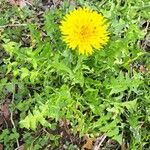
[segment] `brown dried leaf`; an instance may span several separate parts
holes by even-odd
[[[142,64],[139,68],[139,70],[141,73],[145,73],[146,70],[144,66]]]
[[[3,115],[6,120],[10,119],[9,118],[9,108],[8,104],[5,104],[1,106],[1,110]]]
[[[61,127],[70,125],[69,124],[69,121],[65,119],[61,119],[59,122],[59,126]]]
[[[53,0],[53,3],[55,7],[59,6],[61,4],[61,0]]]
[[[0,150],[3,150],[3,146],[4,145],[0,144]]]
[[[9,3],[13,5],[16,5],[22,8],[26,6],[26,1],[24,0],[8,0]]]
[[[121,148],[121,150],[127,150],[125,143],[122,143]]]
[[[17,149],[20,150],[25,150],[25,149],[24,145],[22,145]]]
[[[93,146],[93,139],[89,138],[86,134],[84,138],[86,141],[87,142],[83,145],[82,150],[87,149],[88,150],[92,150]]]
[[[1,115],[0,117],[0,125],[2,125],[4,121],[3,117]]]

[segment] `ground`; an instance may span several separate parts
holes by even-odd
[[[150,15],[149,10],[150,4],[149,0],[126,1],[122,0],[119,1],[115,0],[103,1],[94,0],[90,1],[76,0],[65,1],[57,0],[38,0],[34,1],[14,0],[0,0],[0,105],[0,150],[32,150],[66,150],[84,150],[88,149],[96,150],[100,149],[105,150],[149,150],[150,148],[150,93],[149,89],[150,83],[150,52]],[[110,40],[106,46],[100,51],[96,50],[92,56],[82,56],[67,47],[66,43],[63,42],[59,28],[60,23],[67,12],[79,7],[88,7],[102,14],[107,18],[109,25]]]

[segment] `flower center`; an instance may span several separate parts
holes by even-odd
[[[83,41],[84,41],[92,37],[93,37],[94,34],[95,36],[96,31],[96,27],[95,26],[92,28],[87,27],[89,26],[82,25],[80,29],[80,40]]]
[[[90,32],[89,34],[89,28],[88,27],[83,25],[81,28],[80,33],[82,41],[83,40],[84,40],[89,37]]]

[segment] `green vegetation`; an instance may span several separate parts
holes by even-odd
[[[131,150],[150,150],[150,82],[150,48],[148,44],[150,41],[150,27],[149,23],[150,19],[150,4],[149,0],[116,0],[100,1],[96,0],[88,1],[79,0],[69,2],[65,0],[54,5],[49,8],[40,1],[33,2],[33,4],[22,8],[7,3],[3,0],[0,3],[0,105],[0,145],[6,150],[12,150],[21,147],[27,150],[37,150],[62,149],[73,150],[82,149],[86,141],[83,137],[88,136],[89,139],[95,139],[106,134],[105,140],[101,146],[105,149],[110,150],[114,148],[106,148],[106,144],[108,140],[113,140],[117,146],[115,149],[119,149],[124,146]],[[64,15],[71,10],[78,6],[89,7],[101,13],[108,19],[110,38],[109,42],[101,51],[97,51],[89,57],[80,55],[75,51],[70,50],[62,40],[59,25]]]

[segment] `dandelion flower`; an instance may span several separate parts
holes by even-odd
[[[79,8],[77,9],[76,9],[67,14],[66,15],[61,23],[60,28],[62,35],[63,40],[71,49],[75,49],[77,48],[80,54],[86,55],[90,55],[93,53],[93,49],[98,49],[98,50],[104,46],[108,41],[109,38],[107,28],[108,28],[108,24],[106,23],[106,19],[100,14],[99,13],[88,8]]]

